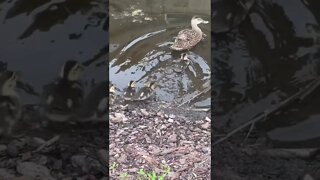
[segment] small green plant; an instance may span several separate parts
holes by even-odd
[[[164,178],[168,175],[170,171],[170,167],[168,166],[164,166],[163,164],[162,169],[163,167],[163,173],[161,175],[157,175],[155,171],[150,172],[152,173],[147,173],[143,170],[145,169],[138,169],[140,170],[136,173],[139,175],[138,180],[164,180]]]
[[[119,177],[121,180],[123,179],[127,179],[128,177],[128,173],[126,172],[122,173],[121,173]]]
[[[113,162],[111,166],[110,165],[109,169],[113,174],[114,172],[118,166],[119,165],[115,162]]]

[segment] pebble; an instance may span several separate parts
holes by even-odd
[[[177,117],[173,114],[170,114],[169,117],[170,118],[174,119],[175,118]]]
[[[0,154],[4,154],[7,150],[7,146],[2,144],[0,144]]]
[[[175,121],[171,118],[169,118],[168,121],[169,123],[173,123]]]
[[[82,171],[86,173],[88,172],[88,169],[86,161],[86,156],[84,155],[75,155],[71,157],[71,162],[74,167],[82,168],[81,169]]]
[[[150,144],[152,142],[150,137],[146,135],[145,138],[146,142]]]
[[[203,124],[200,126],[204,129],[210,129],[211,125],[210,122],[207,122]]]
[[[211,119],[208,117],[207,117],[204,119],[208,122],[211,122]]]
[[[28,144],[29,145],[33,147],[38,147],[45,143],[46,141],[41,138],[37,137],[32,137],[34,138],[30,138]]]
[[[180,177],[180,173],[176,172],[171,172],[168,174],[168,178],[171,179],[179,179]]]
[[[175,134],[173,134],[169,136],[168,141],[171,142],[176,142],[177,140],[177,135]]]
[[[41,165],[38,165],[32,162],[22,162],[17,165],[17,169],[18,173],[19,173],[25,176],[29,176],[31,178],[35,179],[39,179],[54,180],[54,179],[51,175],[49,169]]]
[[[0,168],[0,179],[5,179],[14,178],[15,176],[13,174],[9,173],[9,170],[2,168]]]
[[[311,176],[312,175],[306,174],[303,179],[304,180],[313,180],[315,179]]]
[[[10,142],[12,143],[9,143],[7,147],[7,151],[8,155],[12,156],[10,157],[15,157],[19,155],[19,150],[18,146],[14,143]]]
[[[145,116],[149,116],[149,113],[145,110],[147,109],[140,109],[141,113]]]

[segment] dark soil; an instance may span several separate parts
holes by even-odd
[[[170,167],[170,172],[165,179],[201,179],[205,180],[210,179],[211,165],[210,132],[211,126],[210,113],[204,112],[195,112],[184,108],[178,108],[174,105],[163,104],[159,103],[150,103],[145,102],[141,103],[131,103],[126,106],[116,106],[110,111],[109,120],[110,135],[109,139],[110,147],[110,165],[116,165],[110,172],[111,179],[119,179],[120,176],[127,172],[127,179],[138,179],[137,171],[142,168],[146,172],[150,172],[154,171],[159,175],[164,173],[163,165]]]
[[[30,121],[21,123],[18,129],[18,137],[12,138],[1,138],[0,143],[0,179],[28,179],[33,180],[38,179],[42,180],[47,179],[62,179],[66,180],[77,179],[89,180],[102,179],[107,179],[107,158],[108,154],[106,150],[106,122],[79,124],[72,124],[65,122],[57,123],[41,121]]]

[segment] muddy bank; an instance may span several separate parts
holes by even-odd
[[[106,122],[98,123],[75,124],[65,123],[53,123],[40,121],[38,122],[33,122],[28,125],[24,125],[24,132],[19,133],[19,137],[11,138],[1,138],[0,143],[0,179],[62,179],[66,180],[77,179],[107,179],[107,170],[106,159],[108,154],[106,150]]]
[[[139,103],[130,103],[127,105],[117,105],[111,108],[109,118],[109,130],[110,128],[109,139],[110,157],[109,162],[112,167],[110,171],[110,179],[118,179],[125,176],[129,179],[137,179],[139,169],[143,169],[146,172],[150,172],[155,171],[157,175],[162,175],[168,172],[165,179],[210,179],[211,166],[210,129],[211,120],[209,112],[198,112],[190,110],[185,107],[177,108],[177,105],[164,103],[156,103],[152,102],[146,103],[143,102]]]

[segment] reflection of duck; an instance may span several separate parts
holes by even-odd
[[[17,120],[21,118],[21,112],[22,112],[20,104],[19,99],[15,91],[17,80],[17,76],[16,72],[9,71],[5,71],[1,73],[0,78],[0,86],[1,90],[0,99],[0,134],[5,135],[11,135],[12,133],[13,126],[14,126]]]
[[[189,50],[201,41],[205,35],[202,31],[198,26],[198,24],[205,23],[203,24],[207,24],[208,22],[196,16],[194,16],[193,18],[192,16],[191,23],[192,29],[184,29],[179,32],[176,38],[174,43],[170,48],[177,51]]]
[[[132,99],[136,93],[136,86],[135,88],[136,82],[131,80],[128,85],[126,89],[124,91],[124,99],[127,100],[132,100]]]
[[[81,74],[83,70],[83,66],[76,61],[72,60],[68,60],[63,66],[61,72],[61,77],[56,80],[55,82],[45,86],[43,95],[45,99],[44,108],[46,115],[50,120],[57,121],[66,121],[74,110],[79,107],[82,103],[83,99],[83,91],[82,86],[79,80]]]
[[[145,86],[140,89],[137,93],[134,98],[134,100],[146,100],[150,98],[154,93],[154,91],[156,87],[155,82],[149,82],[145,84]]]
[[[109,105],[111,105],[115,103],[116,99],[116,88],[114,84],[110,84],[112,85],[109,85]]]

